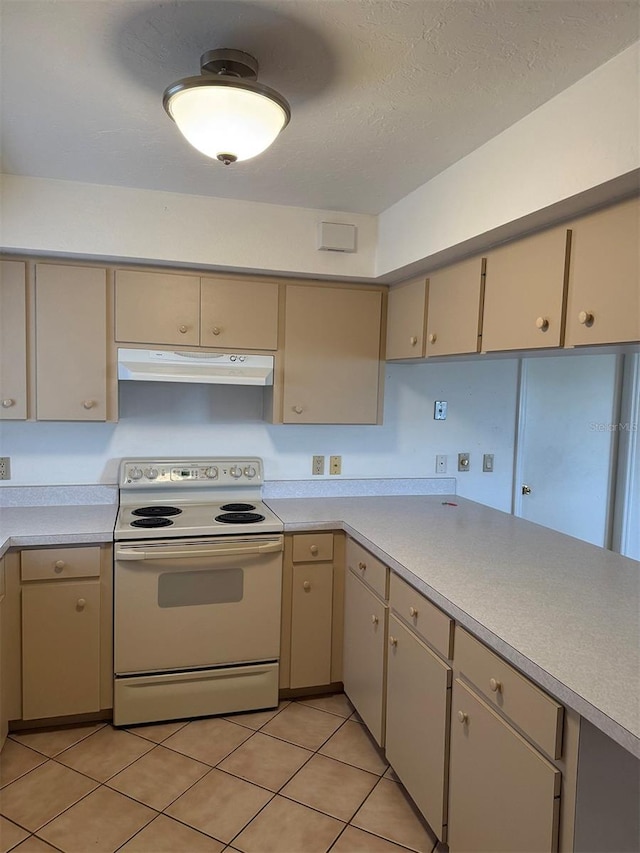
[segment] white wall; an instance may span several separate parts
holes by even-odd
[[[267,479],[309,479],[312,454],[343,455],[343,478],[435,476],[435,454],[448,454],[448,476],[458,476],[458,494],[509,512],[510,506],[514,443],[517,361],[510,360],[387,366],[384,426],[282,426],[265,424],[261,419],[261,389],[132,383],[121,383],[121,418],[118,424],[0,423],[2,455],[11,456],[12,478],[6,485],[116,482],[118,460],[124,456],[253,454],[264,457]],[[433,401],[448,400],[449,418],[443,422],[433,420]],[[456,469],[457,452],[471,452],[471,471],[458,475]],[[495,453],[495,474],[481,473],[482,452]]]
[[[382,213],[379,218],[379,238],[376,274],[380,276],[430,256],[622,176],[640,167],[640,41],[626,50]]]

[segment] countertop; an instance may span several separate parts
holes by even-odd
[[[268,499],[267,504],[283,520],[286,532],[314,529],[343,529],[456,620],[562,702],[579,713],[633,754],[640,757],[640,563],[612,552],[462,498],[437,496],[300,499]]]

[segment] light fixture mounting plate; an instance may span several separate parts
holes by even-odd
[[[250,80],[257,80],[259,66],[258,61],[251,55],[243,51],[231,49],[215,49],[203,53],[200,60],[202,73],[228,76]]]

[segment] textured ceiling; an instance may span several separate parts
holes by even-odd
[[[2,0],[1,88],[2,171],[18,174],[358,212],[378,213],[639,39],[640,12],[637,0],[408,0],[164,0]],[[215,47],[232,47],[253,53],[260,61],[260,81],[277,89],[292,103],[292,121],[270,150],[254,160],[227,168],[202,156],[184,141],[161,107],[163,88],[177,79],[199,73],[199,54]]]

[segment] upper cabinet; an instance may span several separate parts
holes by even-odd
[[[36,385],[36,416],[38,420],[106,421],[107,417],[107,291],[106,272],[105,268],[44,264],[35,264]]]
[[[133,270],[116,270],[116,340],[120,342],[161,345],[201,346],[234,349],[276,350],[277,346],[278,308],[278,283],[229,279]]]
[[[428,283],[428,314],[426,356],[473,353],[478,351],[482,316],[482,301],[484,282],[484,259],[475,257],[440,270],[430,275]]]
[[[573,346],[622,342],[634,342],[640,339],[640,201],[637,197],[579,219],[569,225],[573,231],[572,240],[566,332],[566,346]]]
[[[388,299],[386,355],[387,360],[422,358],[425,354],[425,331],[427,311],[427,284],[424,278],[419,279],[398,285],[390,289]]]
[[[381,421],[381,397],[380,345],[382,321],[382,291],[362,288],[344,288],[319,286],[287,285],[286,293],[283,398],[283,423],[375,424]]]
[[[27,320],[26,309],[26,266],[24,262],[14,261],[1,261],[0,266],[0,419],[20,420],[27,418],[27,350],[26,327]]]
[[[569,233],[564,226],[551,229],[502,246],[487,255],[482,338],[482,351],[494,351],[558,347],[563,345],[563,325],[566,288]]]

